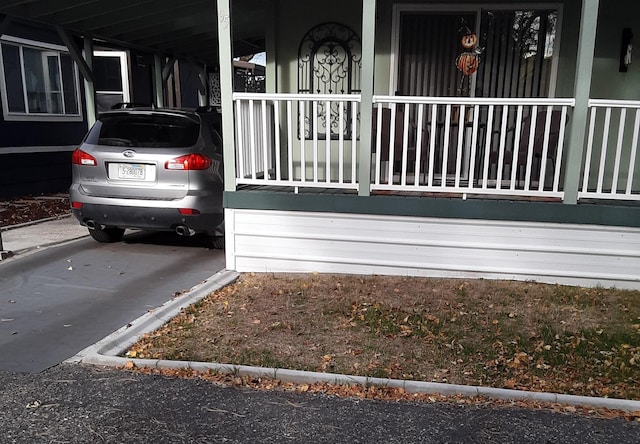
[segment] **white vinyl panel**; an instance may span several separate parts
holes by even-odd
[[[233,239],[227,239],[233,252],[233,261],[238,271],[310,271],[379,274],[472,276],[510,279],[530,279],[548,282],[640,288],[640,230],[628,228],[513,222],[500,222],[409,217],[247,210],[228,210],[234,213]]]
[[[323,215],[295,212],[271,212],[268,221],[259,216],[260,224],[255,224],[252,219],[247,219],[244,227],[240,221],[239,229],[246,233],[266,236],[305,237],[313,237],[332,238],[337,241],[358,239],[363,242],[375,242],[385,244],[437,245],[442,244],[454,246],[484,246],[491,249],[540,250],[576,251],[582,253],[601,251],[609,253],[636,255],[640,248],[640,234],[629,229],[620,228],[616,231],[572,225],[492,222],[488,221],[473,221],[442,219],[389,217],[381,219],[377,217],[353,215]],[[584,239],[591,239],[588,244]]]
[[[280,239],[278,251],[273,251],[273,244],[270,239],[257,236],[246,236],[240,240],[237,249],[237,256],[251,256],[274,257],[280,259],[294,259],[319,262],[329,260],[333,262],[347,262],[372,265],[381,265],[388,264],[408,268],[441,269],[461,271],[479,271],[495,273],[504,273],[537,275],[588,277],[595,273],[619,276],[633,274],[640,268],[640,257],[627,260],[611,256],[600,256],[538,251],[492,249],[485,246],[481,248],[471,247],[426,246],[397,245],[392,248],[385,244],[370,242],[335,241],[318,239]]]

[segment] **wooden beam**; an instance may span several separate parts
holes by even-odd
[[[61,38],[68,49],[72,58],[76,63],[80,71],[84,78],[88,81],[93,82],[94,80],[93,74],[91,69],[84,59],[80,50],[74,41],[72,37],[65,29],[60,26],[56,26],[56,30]]]

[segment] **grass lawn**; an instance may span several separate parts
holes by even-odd
[[[462,384],[640,400],[640,292],[598,288],[588,288],[506,281],[307,274],[252,274],[243,274],[239,280],[187,308],[167,325],[144,337],[126,352],[128,357],[213,362]]]

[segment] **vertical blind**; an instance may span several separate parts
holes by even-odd
[[[401,14],[400,27],[400,39],[397,95],[504,97],[547,97],[550,93],[551,64],[553,55],[558,11],[552,10],[483,10],[480,14],[478,47],[481,52],[474,92],[471,88],[472,76],[465,76],[455,67],[457,55],[467,50],[462,47],[460,41],[467,29],[475,33],[478,14],[474,12],[409,12]]]

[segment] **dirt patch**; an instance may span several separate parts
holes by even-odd
[[[218,291],[184,311],[163,328],[144,337],[126,353],[129,357],[228,363],[382,377],[558,392],[572,394],[640,399],[640,292],[597,288],[583,288],[523,282],[338,275],[245,274],[236,283]]]
[[[26,196],[17,198],[5,199],[0,201],[0,227],[6,227],[53,217],[58,217],[71,214],[69,199],[67,194],[61,193],[60,194],[33,196]]]

